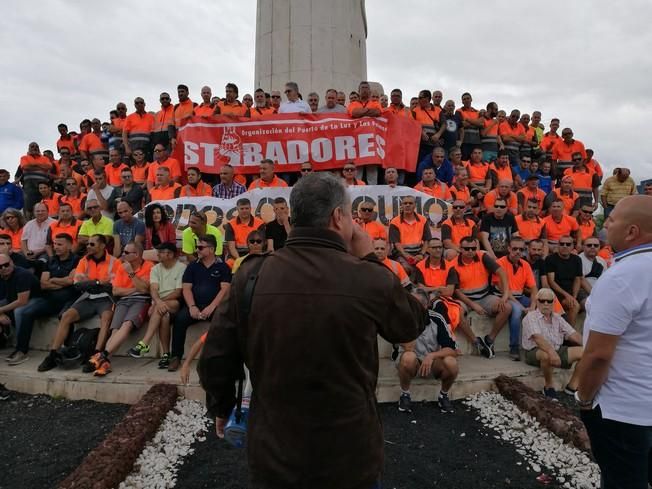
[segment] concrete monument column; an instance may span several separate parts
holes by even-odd
[[[367,26],[364,0],[257,0],[255,71],[254,86],[267,90],[283,90],[286,81],[296,81],[305,101],[308,93],[314,91],[320,95],[320,106],[329,87],[348,92],[357,88],[360,81],[367,79],[366,55],[366,44]]]

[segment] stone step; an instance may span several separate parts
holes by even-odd
[[[3,360],[12,350],[0,350],[0,384],[4,384],[6,388],[30,394],[43,394],[71,399],[93,399],[101,402],[134,403],[153,385],[159,383],[170,383],[178,386],[179,393],[187,398],[204,401],[204,393],[199,385],[195,362],[191,370],[189,385],[181,385],[179,372],[172,373],[157,368],[157,360],[151,358],[137,359],[126,357],[113,357],[112,362],[113,372],[104,377],[95,377],[91,374],[82,373],[80,369],[69,370],[55,369],[42,373],[37,372],[37,367],[44,355],[32,350],[29,360],[18,366],[10,366]],[[523,363],[510,360],[506,354],[500,353],[492,359],[464,355],[459,357],[460,375],[450,394],[453,399],[461,398],[480,391],[495,390],[493,379],[502,373],[515,378],[536,389],[542,389],[543,379],[538,370]],[[376,392],[379,402],[396,402],[401,392],[394,362],[388,359],[380,359],[378,384]],[[415,379],[411,387],[412,399],[416,401],[434,400],[438,394],[440,383],[433,379]],[[557,387],[561,388],[567,382],[570,372],[558,370],[556,374]]]

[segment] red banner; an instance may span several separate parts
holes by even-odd
[[[259,162],[263,159],[271,159],[277,165],[275,172],[299,171],[301,163],[309,161],[317,171],[341,168],[347,162],[353,161],[357,165],[378,165],[410,171],[415,170],[421,131],[421,126],[411,119],[390,115],[375,118],[367,117],[355,119],[339,114],[325,114],[301,116],[297,114],[280,114],[253,121],[246,118],[218,116],[209,118],[192,116],[179,129],[174,157],[183,162],[185,166],[197,166],[204,172],[217,174],[222,165],[228,163],[235,168],[236,173],[257,173]]]

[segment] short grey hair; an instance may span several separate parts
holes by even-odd
[[[339,179],[332,174],[324,172],[325,173],[312,173],[302,177],[292,189],[290,196],[290,206],[292,214],[292,225],[298,227],[306,227],[327,228],[329,224],[331,215],[336,208],[344,208],[350,204],[350,199],[346,190]]]
[[[294,91],[299,92],[299,88],[297,83],[292,81],[290,81],[285,84],[286,88],[288,88]]]

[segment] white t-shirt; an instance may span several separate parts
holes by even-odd
[[[593,266],[593,262],[586,257],[584,253],[581,253],[579,256],[582,262],[582,271],[583,275],[592,287],[594,287],[598,277],[586,277],[591,271]],[[603,267],[602,274],[608,269],[607,264],[605,260],[600,256],[596,256],[595,260]]]
[[[111,197],[115,190],[115,188],[109,185],[107,185],[99,191],[105,200],[109,201],[109,207],[111,208],[113,204],[110,201]],[[96,190],[90,189],[87,195],[86,201],[87,203],[92,200],[97,200]],[[115,212],[110,210],[102,210],[102,215],[110,219],[113,219],[115,215]]]
[[[279,108],[278,113],[300,113],[298,112],[312,113],[312,110],[308,104],[304,101],[298,98],[295,102],[285,101],[287,102],[282,102]]]
[[[587,315],[584,326],[584,342],[586,346],[589,331],[620,336],[609,370],[607,379],[600,389],[595,399],[595,405],[600,404],[603,418],[643,426],[652,426],[652,244],[636,247],[616,255],[614,265],[605,272],[596,283],[587,301]]]

